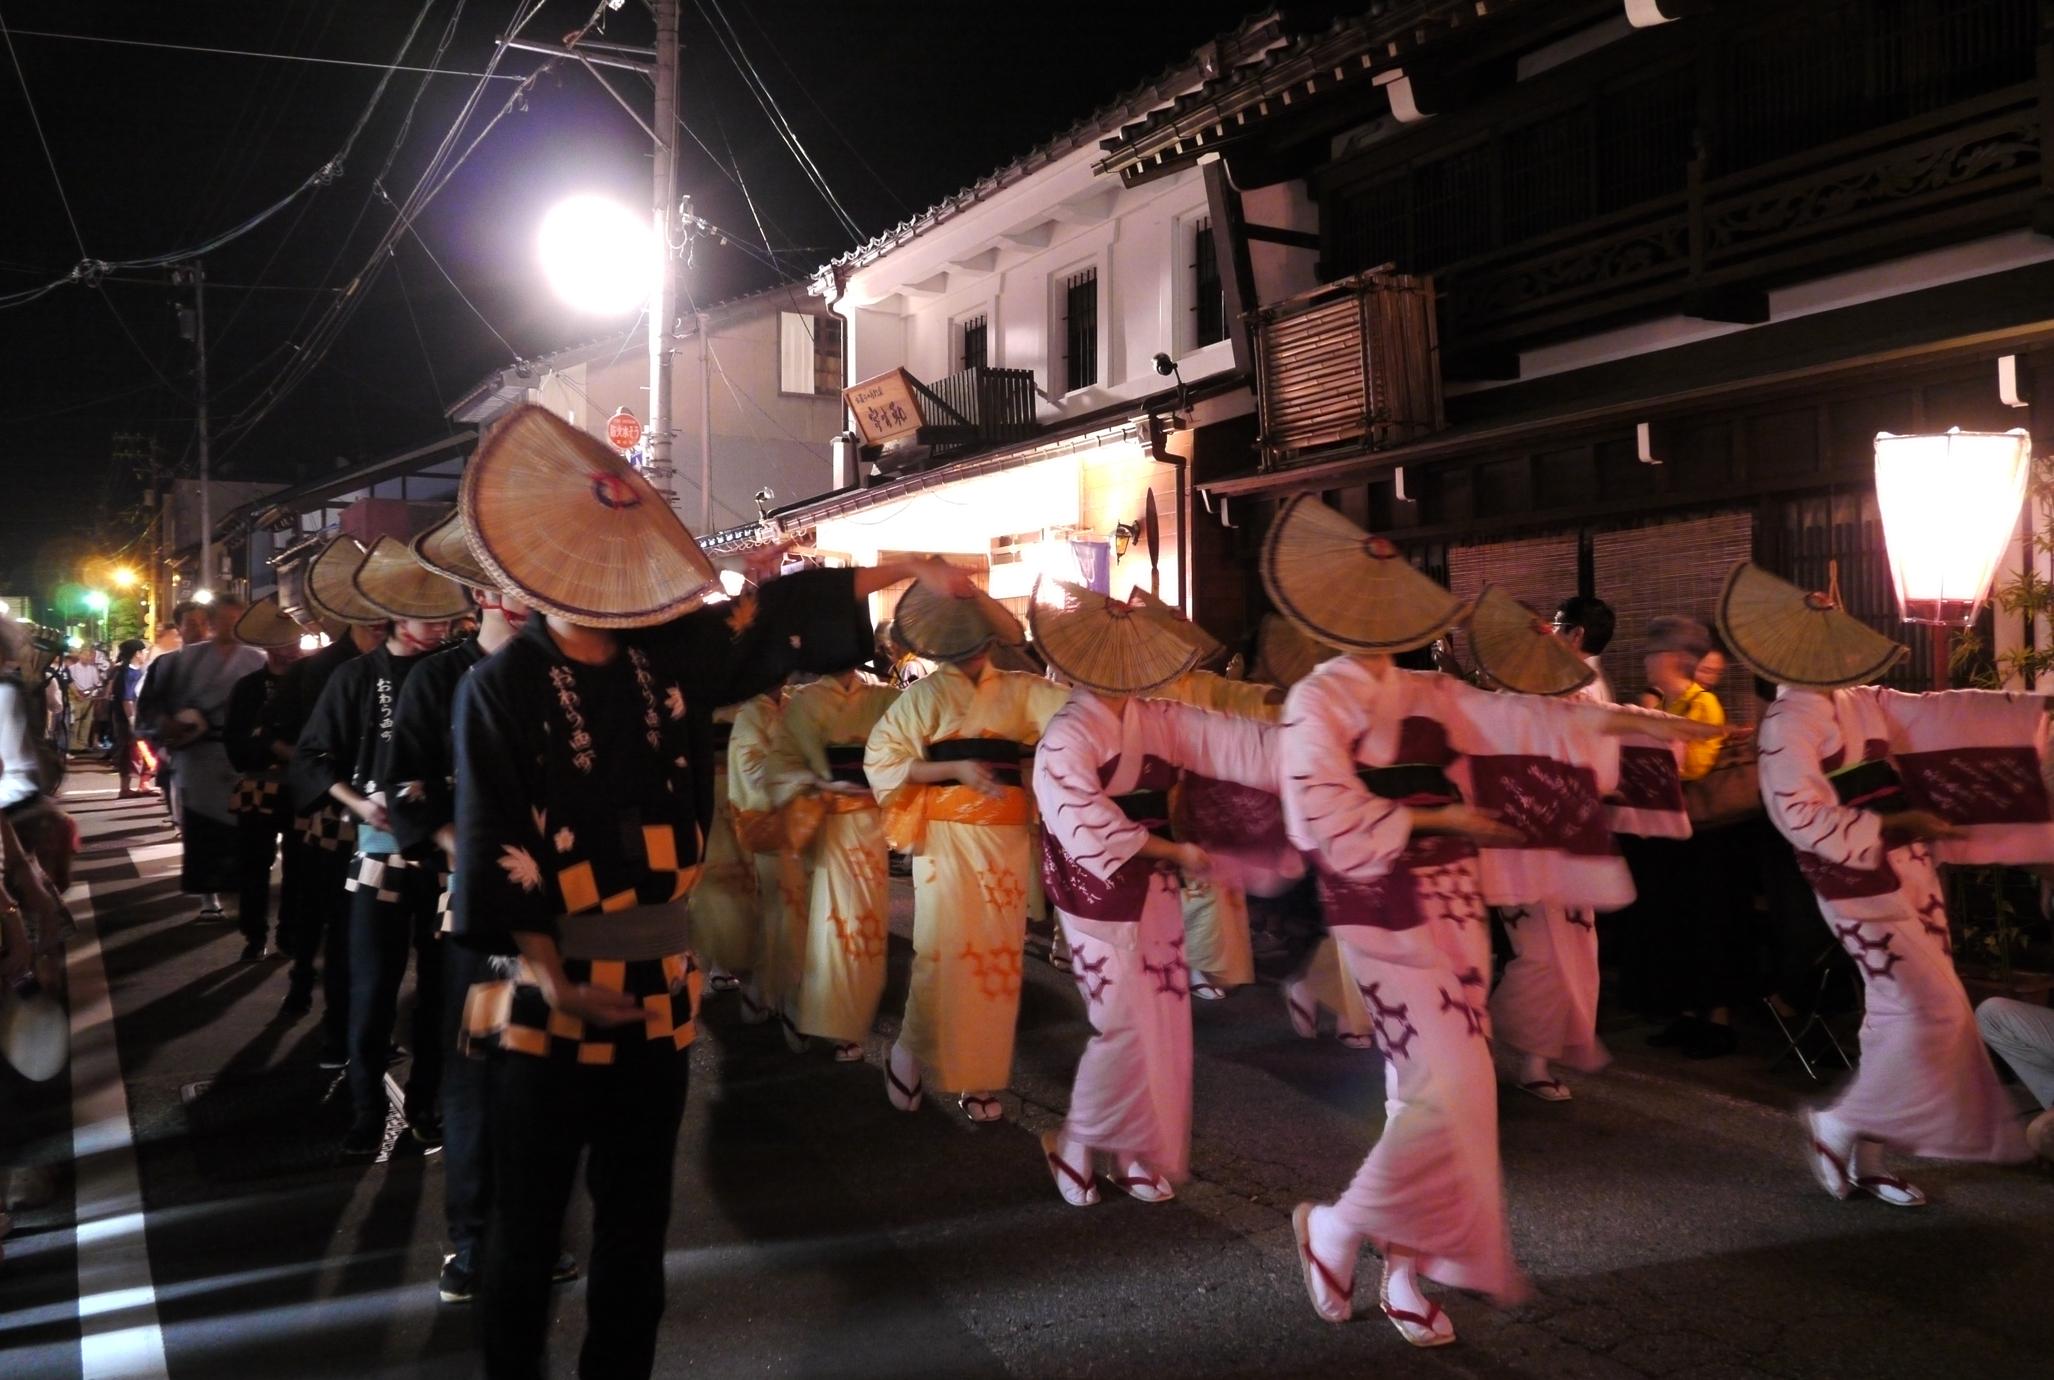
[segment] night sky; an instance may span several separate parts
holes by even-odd
[[[221,0],[53,5],[0,0],[13,51],[0,60],[0,353],[9,383],[0,402],[0,587],[24,590],[66,577],[77,556],[129,538],[140,485],[112,455],[116,433],[154,434],[166,462],[192,464],[193,352],[178,330],[183,293],[163,267],[123,270],[97,288],[69,284],[25,305],[6,300],[67,274],[77,262],[163,255],[205,242],[278,200],[339,152],[421,8],[411,0]],[[578,65],[562,61],[481,143],[389,259],[344,331],[299,387],[258,421],[258,408],[339,288],[362,270],[394,214],[373,192],[379,168],[394,202],[405,199],[477,84],[475,77],[395,72],[334,183],[308,193],[256,230],[205,258],[216,475],[287,482],[443,435],[443,405],[516,353],[533,357],[608,328],[558,308],[533,267],[534,223],[551,202],[579,190],[647,204],[647,138]],[[868,237],[1024,152],[1241,20],[1253,0],[1009,5],[923,0],[719,0],[745,52],[849,215]],[[724,165],[748,185],[782,269],[801,280],[853,240],[803,174],[715,39],[713,0],[684,0],[681,109],[694,134],[681,143],[680,186],[709,220],[754,238],[752,212]],[[431,0],[404,63],[479,73],[522,0]],[[712,302],[780,281],[766,255],[704,244],[682,285],[693,301]],[[349,60],[356,68],[88,42],[51,33]],[[546,0],[524,37],[559,38],[592,13],[592,0]],[[605,40],[646,45],[653,25],[641,0],[605,17]],[[461,141],[466,144],[516,84],[493,81]],[[650,89],[636,73],[612,71],[621,91],[645,113]],[[55,163],[54,181],[23,100],[24,78]],[[499,71],[525,76],[547,59],[510,52]]]

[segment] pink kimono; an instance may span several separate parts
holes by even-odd
[[[1364,998],[1378,1046],[1386,1057],[1387,1125],[1335,1209],[1349,1228],[1381,1249],[1399,1245],[1417,1254],[1421,1274],[1504,1301],[1523,1296],[1527,1286],[1511,1255],[1505,1221],[1488,1008],[1489,937],[1476,848],[1460,837],[1412,834],[1413,808],[1448,804],[1472,792],[1480,805],[1494,798],[1541,848],[1593,847],[1604,822],[1597,784],[1616,770],[1615,741],[1590,732],[1588,711],[1551,701],[1481,692],[1445,676],[1388,669],[1380,676],[1353,658],[1329,660],[1291,690],[1279,736],[1285,818],[1292,841],[1313,856],[1325,912],[1348,976]],[[1585,903],[1577,868],[1555,868],[1557,882],[1535,883],[1535,899]],[[1540,733],[1560,756],[1539,756]]]
[[[1072,949],[1073,970],[1095,1031],[1078,1065],[1063,1139],[1124,1162],[1137,1161],[1174,1184],[1188,1177],[1191,1110],[1192,1037],[1179,876],[1174,868],[1136,856],[1151,832],[1167,834],[1169,791],[1187,771],[1258,790],[1275,784],[1274,727],[1165,701],[1130,699],[1121,714],[1089,691],[1077,690],[1049,723],[1035,756],[1034,787],[1045,830],[1044,886]]]
[[[1575,840],[1582,851],[1571,859],[1551,850],[1505,856],[1499,849],[1482,853],[1485,900],[1499,907],[1513,952],[1490,999],[1495,1037],[1508,1048],[1587,1072],[1602,1068],[1611,1058],[1596,1033],[1600,983],[1596,912],[1621,908],[1632,900],[1631,879],[1614,847],[1590,837]],[[1681,791],[1676,745],[1624,738],[1619,745],[1616,768],[1597,780],[1606,804],[1605,832],[1687,838],[1691,830]],[[1609,692],[1601,678],[1569,699],[1610,709]],[[1587,905],[1546,898],[1562,886],[1588,896]],[[1574,869],[1575,877],[1549,875],[1562,868]],[[1490,809],[1492,802],[1479,798],[1476,803]],[[1542,724],[1527,731],[1546,732]]]
[[[1935,862],[2020,863],[2054,859],[2054,831],[2037,743],[2045,701],[2037,697],[1971,690],[1911,696],[1866,686],[1825,694],[1785,687],[1760,724],[1760,785],[1769,815],[1794,848],[1830,928],[1862,972],[1866,993],[1859,1069],[1827,1111],[1860,1138],[1920,1157],[2015,1163],[2029,1156],[2014,1109],[1998,1083],[1952,960],[1947,911]],[[1927,809],[1963,829],[1966,838],[1939,844],[1907,841],[1883,831],[1880,815],[1909,808]]]

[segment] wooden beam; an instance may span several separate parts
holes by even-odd
[[[1317,251],[1322,247],[1318,233],[1264,225],[1246,224],[1243,229],[1248,240],[1267,242]]]
[[[1253,356],[1247,316],[1260,305],[1256,293],[1240,193],[1230,181],[1225,163],[1215,155],[1201,160],[1219,279],[1223,290],[1232,356],[1236,371],[1245,373],[1252,368]]]

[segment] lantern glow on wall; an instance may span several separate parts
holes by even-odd
[[[1989,592],[1999,563],[2014,536],[2031,469],[2032,440],[2024,429],[1996,433],[1955,430],[1922,436],[1879,433],[1874,442],[1876,490],[1891,572],[1904,622],[1961,628],[1972,622]]]

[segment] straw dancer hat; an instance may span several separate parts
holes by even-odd
[[[1174,632],[1197,650],[1196,666],[1206,666],[1225,656],[1227,648],[1172,604],[1137,586],[1129,596],[1129,602],[1138,608],[1145,608],[1153,614],[1168,619]]]
[[[1389,541],[1366,533],[1341,514],[1306,494],[1287,499],[1266,536],[1260,560],[1264,587],[1282,615],[1313,638],[1348,652],[1397,654],[1431,643],[1464,618],[1470,605],[1415,569]]]
[[[297,646],[303,631],[298,623],[284,613],[275,595],[269,595],[248,607],[235,626],[235,635],[238,641],[249,646],[270,650]]]
[[[1257,633],[1255,678],[1286,689],[1308,675],[1322,662],[1338,655],[1336,650],[1310,638],[1281,616],[1273,613],[1262,616]]]
[[[687,528],[647,480],[604,443],[539,406],[524,405],[493,427],[462,474],[458,507],[472,550],[494,585],[503,586],[543,613],[591,627],[644,627],[666,622],[699,606],[718,586],[715,570]]]
[[[982,590],[954,597],[933,592],[924,584],[916,583],[898,600],[893,623],[893,636],[917,656],[942,663],[962,661],[986,652],[994,643],[1017,645],[1026,638],[1018,618]]]
[[[459,584],[426,568],[412,556],[407,544],[389,536],[380,536],[352,577],[353,585],[364,600],[393,618],[433,621],[451,620],[470,610],[467,593]]]
[[[1808,593],[1752,563],[1742,561],[1729,574],[1717,606],[1717,626],[1731,652],[1758,675],[1777,684],[1826,691],[1866,684],[1878,679],[1907,654],[1907,648],[1860,622],[1841,608],[1837,579],[1837,562],[1830,564],[1828,591]]]
[[[1198,663],[1198,647],[1175,626],[1184,620],[1159,600],[1117,600],[1067,582],[1039,579],[1028,614],[1036,645],[1055,671],[1074,684],[1109,695],[1132,695],[1156,689],[1189,672]]]
[[[460,511],[453,509],[447,516],[414,538],[408,547],[415,560],[432,571],[467,588],[495,589],[498,585],[473,554],[464,530]]]
[[[1485,586],[1468,625],[1470,645],[1479,668],[1496,683],[1518,693],[1558,697],[1582,688],[1595,679],[1596,673],[1550,632],[1549,621],[1496,586]]]
[[[366,552],[358,542],[347,536],[337,536],[310,562],[305,580],[307,602],[324,618],[346,624],[365,625],[387,622],[390,616],[364,598],[354,586],[354,575],[365,559]]]

